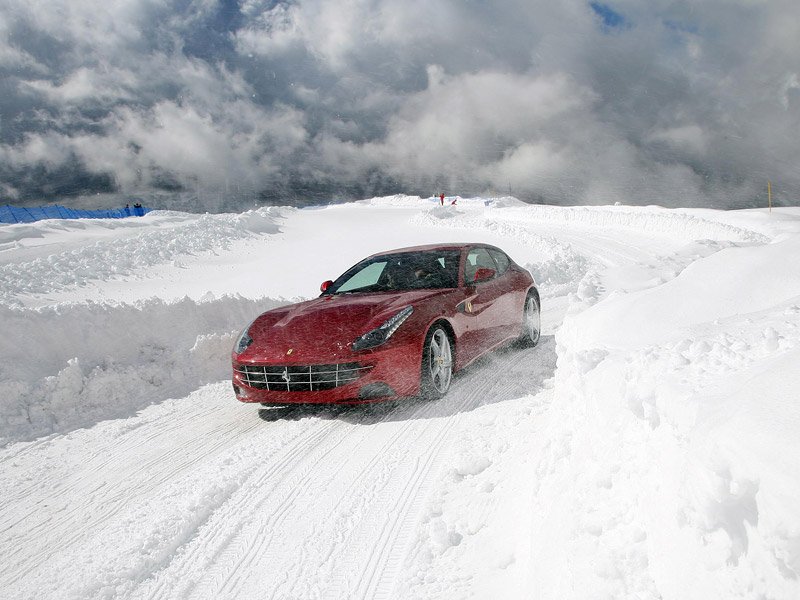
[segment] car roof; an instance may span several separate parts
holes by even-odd
[[[495,248],[493,245],[477,242],[472,242],[470,243],[455,243],[431,244],[407,247],[389,250],[376,253],[367,258],[392,254],[441,250],[462,250],[467,247],[480,246]]]

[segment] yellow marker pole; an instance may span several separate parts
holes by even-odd
[[[768,200],[769,212],[771,213],[772,206],[771,195],[771,182],[768,181]]]

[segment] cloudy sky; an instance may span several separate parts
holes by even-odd
[[[393,193],[514,195],[528,201],[562,204],[628,203],[685,206],[737,207],[766,202],[766,181],[772,182],[776,203],[796,204],[800,194],[800,4],[795,0],[612,0],[607,1],[559,0],[0,0],[0,203],[117,203],[122,198],[139,196],[146,204],[203,210],[231,209],[266,203],[306,203]]]

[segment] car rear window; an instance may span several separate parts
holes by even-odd
[[[502,274],[509,268],[510,260],[506,254],[498,249],[488,248],[489,252],[494,259],[497,265],[498,274]]]

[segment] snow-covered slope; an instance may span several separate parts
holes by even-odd
[[[725,212],[663,208],[527,206],[510,198],[460,198],[455,206],[439,206],[437,200],[398,196],[314,209],[271,208],[218,216],[160,212],[125,221],[54,221],[0,227],[0,485],[0,588],[8,598],[764,598],[800,598],[800,321],[800,209]],[[447,398],[435,403],[402,402],[368,408],[261,411],[236,403],[227,380],[230,345],[239,329],[263,309],[317,294],[318,285],[364,256],[383,249],[428,242],[476,240],[498,244],[535,274],[543,296],[544,334],[539,348],[498,352],[459,376]]]

